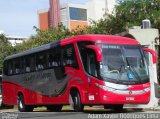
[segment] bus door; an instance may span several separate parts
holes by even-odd
[[[87,50],[86,53],[86,61],[87,59],[86,66],[86,70],[89,75],[87,75],[88,87],[88,101],[91,102],[96,102],[94,103],[98,102],[99,98],[98,93],[99,95],[99,89],[96,87],[95,86],[96,81],[98,76],[97,73],[98,75],[97,71],[98,67],[96,59],[96,55],[94,51],[94,50],[89,49],[85,49]]]

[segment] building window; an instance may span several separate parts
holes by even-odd
[[[76,20],[87,21],[87,10],[86,9],[76,8],[71,7],[69,8],[70,14],[70,19],[72,20]]]

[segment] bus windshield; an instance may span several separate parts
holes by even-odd
[[[105,80],[111,82],[123,84],[136,84],[145,83],[149,81],[149,76],[148,69],[146,61],[146,57],[145,59],[143,52],[141,50],[140,46],[122,45],[113,45],[101,44],[102,50],[102,62],[100,62],[100,75],[104,81]]]

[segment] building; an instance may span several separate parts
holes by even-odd
[[[59,15],[60,11],[60,5],[59,0],[50,0],[50,4],[49,15],[49,25],[50,27],[54,27],[58,26],[58,25],[60,22],[60,13]]]
[[[29,37],[19,36],[17,36],[5,35],[7,39],[12,45],[13,46],[14,46],[19,43],[21,43],[26,40],[30,38]],[[5,34],[4,31],[0,31],[0,34]]]
[[[60,19],[62,24],[71,30],[76,29],[78,27],[84,27],[88,26],[87,15],[87,6],[85,5],[79,4],[65,3],[67,4],[62,4],[60,8]]]
[[[30,38],[28,37],[26,37],[22,36],[24,37],[20,36],[12,36],[8,35],[6,36],[8,40],[12,45],[13,46],[14,46],[19,43],[21,43],[26,40]]]
[[[39,16],[38,14],[39,20],[39,28],[42,30],[47,30],[49,26],[49,10],[41,10],[38,12]]]
[[[39,27],[41,30],[45,30],[49,28],[50,27],[57,27],[60,22],[60,7],[59,0],[49,0],[50,8],[46,10],[39,10],[38,13],[39,23]]]
[[[50,27],[54,27],[58,26],[58,23],[62,23],[65,27],[71,30],[75,29],[78,27],[84,27],[90,25],[90,20],[98,20],[102,18],[103,18],[104,14],[107,13],[111,14],[113,10],[115,4],[116,4],[115,0],[91,0],[87,2],[84,4],[75,4],[71,3],[59,4],[59,0],[50,0],[50,9],[48,10],[42,10],[38,12],[39,18],[39,26],[41,30],[44,30],[49,28]]]
[[[15,36],[6,36],[7,40],[13,45],[11,46],[15,46],[17,44],[21,43],[26,40],[30,38],[27,37]]]
[[[94,20],[98,20],[102,18],[103,18],[103,17],[105,13],[108,14],[112,14],[112,12],[116,3],[116,1],[114,0],[91,0],[86,3],[87,7],[87,15],[88,21],[89,23],[90,19]]]

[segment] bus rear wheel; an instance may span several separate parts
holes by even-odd
[[[73,102],[73,104],[71,105],[74,110],[74,111],[78,112],[82,112],[84,109],[84,105],[82,105],[80,97],[80,94],[76,91],[77,92],[72,92],[71,94],[71,98]]]
[[[18,98],[18,110],[21,112],[32,112],[34,108],[32,107],[34,106],[26,105],[25,106],[24,99],[23,95],[19,95]]]
[[[47,106],[46,106],[48,111],[56,112],[60,112],[63,106],[64,105],[49,105]]]

